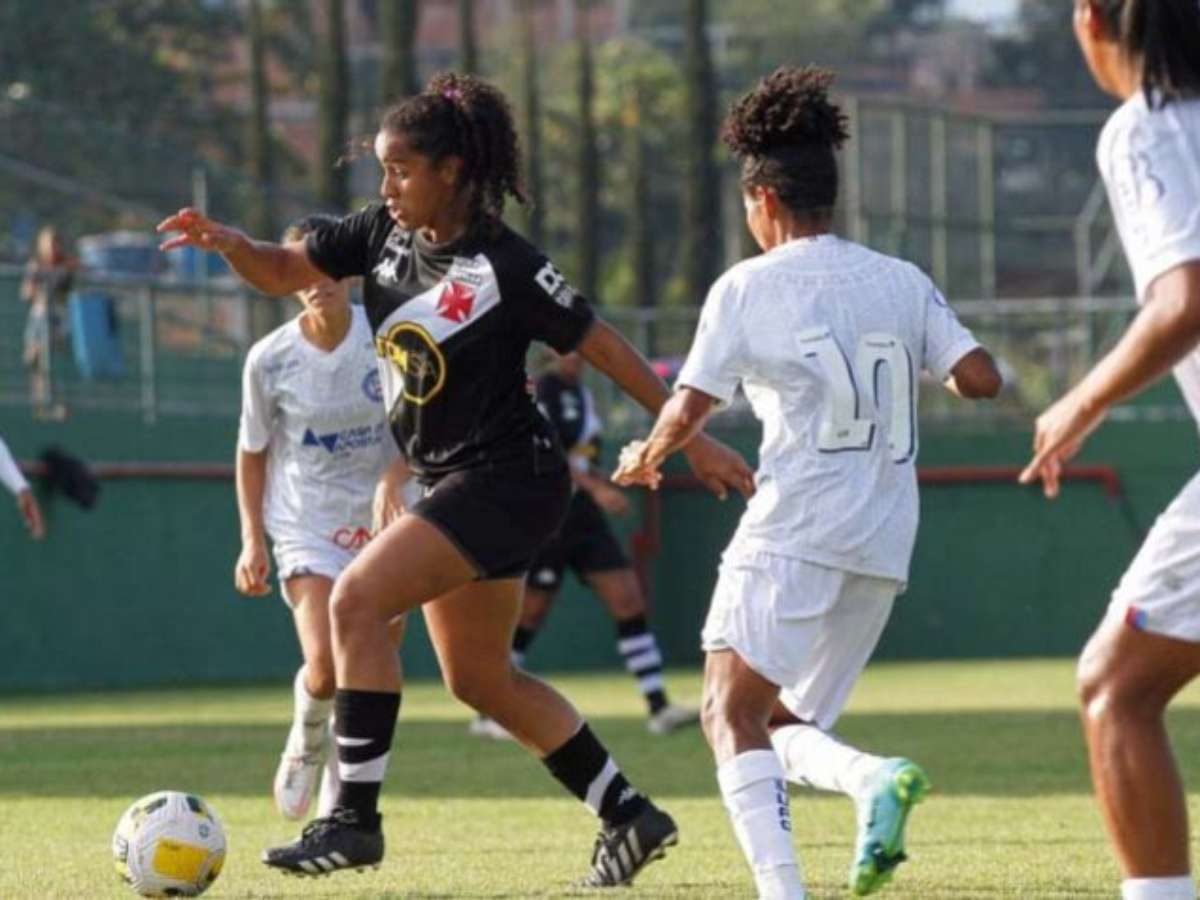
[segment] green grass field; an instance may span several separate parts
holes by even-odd
[[[581,805],[561,792],[545,771],[516,746],[470,739],[464,734],[468,713],[434,684],[421,683],[408,689],[383,802],[389,854],[381,871],[299,882],[268,871],[257,861],[262,846],[290,838],[296,830],[273,812],[269,786],[289,718],[290,686],[5,699],[0,715],[0,898],[116,898],[132,896],[113,874],[107,842],[117,818],[131,800],[155,789],[174,788],[203,794],[219,811],[229,837],[229,859],[211,897],[522,898],[570,896],[569,884],[586,870],[595,823]],[[910,861],[880,896],[898,898],[1114,897],[1117,877],[1091,798],[1073,702],[1071,662],[1042,661],[876,665],[864,676],[838,731],[865,748],[917,758],[933,778],[936,793],[915,814],[910,832]],[[681,827],[681,845],[665,860],[649,868],[626,898],[752,898],[753,888],[716,793],[712,764],[698,731],[655,739],[645,732],[637,698],[626,675],[553,678],[586,713],[633,780],[673,813]],[[812,897],[844,897],[843,880],[852,844],[853,812],[846,799],[798,791],[793,798],[794,829]],[[1172,731],[1192,787],[1200,787],[1200,770],[1188,763],[1200,741],[1200,692],[1192,692],[1173,714]],[[698,695],[698,674],[673,672],[671,686],[680,699]]]

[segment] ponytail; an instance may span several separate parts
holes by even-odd
[[[1111,34],[1115,36],[1124,55],[1137,63],[1140,70],[1142,89],[1151,108],[1179,100],[1200,96],[1200,0],[1093,0]]]

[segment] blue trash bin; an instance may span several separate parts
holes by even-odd
[[[81,376],[87,380],[120,378],[126,374],[115,302],[111,296],[95,292],[77,292],[70,295],[68,305],[71,338],[74,357]]]

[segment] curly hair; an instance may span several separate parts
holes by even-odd
[[[379,130],[404,134],[413,150],[432,159],[436,163],[453,155],[463,161],[462,183],[473,188],[474,215],[498,220],[503,213],[506,199],[510,196],[523,205],[526,201],[520,168],[520,149],[510,105],[501,90],[474,75],[443,72],[434,76],[421,93],[405,99],[387,110],[382,118]]]
[[[784,66],[760,80],[755,87],[732,105],[723,124],[721,138],[742,164],[742,185],[747,189],[757,186],[773,188],[787,208],[800,213],[824,213],[832,210],[838,193],[838,173],[835,153],[849,137],[846,117],[827,95],[834,76],[831,71],[813,66],[797,67]]]

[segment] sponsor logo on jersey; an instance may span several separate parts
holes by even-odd
[[[383,401],[383,392],[379,373],[377,369],[371,369],[365,376],[361,384],[362,389],[366,397],[370,400],[377,403]]]
[[[306,427],[302,442],[304,447],[322,447],[329,453],[335,455],[345,455],[360,449],[378,446],[382,442],[386,425],[382,423],[360,426],[329,433],[319,434]]]
[[[456,281],[450,281],[443,290],[436,309],[437,314],[443,318],[456,323],[463,323],[470,318],[474,304],[475,292],[466,284]]]
[[[337,530],[332,537],[332,542],[337,546],[346,550],[359,551],[371,540],[371,532],[367,529],[362,527],[354,528],[344,527]]]
[[[396,227],[389,235],[386,241],[382,257],[371,272],[378,283],[385,285],[394,285],[400,282],[400,267],[411,252],[405,232]]]
[[[534,277],[535,282],[559,305],[567,308],[571,307],[577,295],[576,291],[568,283],[565,278],[551,262],[547,261]]]
[[[376,338],[376,352],[382,358],[390,360],[402,378],[404,399],[417,405],[424,405],[434,398],[443,388],[446,375],[445,359],[436,342],[426,329],[417,323],[404,321],[389,327],[387,334]]]

